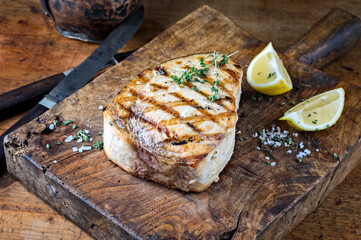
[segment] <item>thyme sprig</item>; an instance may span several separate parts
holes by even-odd
[[[204,82],[197,78],[198,77],[205,77],[208,70],[208,67],[206,66],[199,68],[199,69],[194,66],[191,67],[191,68],[184,72],[183,73],[180,78],[174,75],[170,75],[170,76],[178,85],[182,85],[185,81],[188,82],[197,81]]]
[[[209,96],[209,98],[212,102],[213,101],[218,99],[217,93],[218,95],[218,88],[216,88],[220,85],[220,81],[218,77],[219,77],[218,73],[216,73],[213,75],[217,78],[216,79],[213,83],[211,89],[211,90],[213,93],[213,94]]]
[[[233,55],[239,51],[237,51],[229,55],[223,54],[220,55],[218,51],[214,51],[213,53],[208,55],[205,57],[200,59],[199,68],[196,67],[196,65],[193,66],[186,71],[182,73],[180,77],[173,75],[169,75],[178,85],[182,85],[185,82],[191,83],[192,82],[199,82],[203,84],[208,81],[202,78],[205,78],[209,71],[209,66],[204,62],[207,57],[212,57],[212,64],[218,69],[223,66],[229,61],[229,57]],[[217,72],[214,75],[216,76],[216,80],[212,84],[211,90],[213,94],[209,96],[209,100],[213,101],[218,99],[218,88],[217,88],[220,84],[219,76]],[[200,91],[195,85],[191,88],[195,91]]]
[[[104,145],[103,141],[100,140],[98,141],[93,145],[96,149],[100,150],[103,149],[103,145]]]

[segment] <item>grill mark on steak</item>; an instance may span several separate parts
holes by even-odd
[[[222,133],[215,133],[213,134],[203,134],[203,136],[195,135],[186,135],[180,138],[170,138],[163,141],[163,143],[171,143],[171,145],[175,146],[187,144],[189,142],[196,142],[209,141],[221,140],[226,136]]]
[[[211,109],[202,108],[196,101],[192,100],[190,100],[179,94],[179,93],[174,92],[169,94],[177,97],[182,100],[185,104],[194,107],[198,111],[204,114],[203,116],[201,115],[196,115],[188,117],[181,119],[184,121],[179,121],[179,119],[177,119],[161,120],[167,122],[165,123],[170,125],[188,121],[189,122],[197,123],[198,122],[205,121],[210,120],[214,122],[221,128],[223,128],[223,127],[219,125],[219,119],[220,121],[223,117],[227,117],[232,115],[235,114],[233,111],[229,111],[217,114],[212,114],[208,111],[206,111]],[[205,117],[205,118],[203,121],[203,117]]]
[[[235,98],[233,96],[232,91],[229,90],[225,87],[224,82],[225,81],[220,81],[218,86],[217,87],[227,94],[226,96],[232,99],[233,103],[234,101]],[[212,86],[213,84],[215,80],[215,79],[207,77],[205,78]],[[228,109],[227,109],[228,111],[230,110]]]
[[[229,119],[238,114],[229,109],[235,107],[235,97],[232,90],[228,90],[224,85],[229,83],[233,84],[239,82],[236,78],[240,76],[236,71],[223,67],[222,70],[229,74],[230,78],[225,76],[217,87],[225,95],[220,98],[212,102],[209,99],[210,94],[205,91],[194,91],[192,83],[185,81],[176,92],[168,92],[170,85],[162,85],[170,82],[171,86],[175,84],[174,80],[168,76],[170,75],[162,65],[146,70],[133,79],[129,85],[123,89],[124,95],[128,93],[132,94],[133,96],[119,96],[115,103],[129,112],[128,116],[119,117],[120,112],[116,113],[116,108],[112,113],[113,119],[118,114],[118,120],[114,120],[127,126],[131,117],[136,117],[141,121],[151,125],[158,131],[165,133],[168,138],[157,143],[167,143],[174,146],[183,145],[191,142],[198,143],[209,141],[205,143],[208,147],[213,147],[217,141],[224,139],[226,133],[218,133],[206,134],[203,130],[199,129],[197,125],[205,121],[211,121],[224,130],[227,130]],[[176,124],[184,124],[193,130],[185,133],[187,134],[180,137],[173,130],[171,135],[167,126]],[[164,119],[158,122],[152,119],[152,114],[147,117],[144,114],[156,110],[161,110],[175,117],[168,119]],[[177,106],[189,106],[194,108],[202,114],[184,117],[174,108]],[[188,99],[184,96],[189,92],[183,88],[189,88],[196,93],[206,98],[204,106],[200,106],[194,99]],[[161,101],[157,99],[158,93],[163,94],[171,95],[179,99],[179,102],[172,99],[169,101]],[[154,83],[152,81],[154,76],[159,74],[167,78],[165,83]],[[212,73],[208,76],[200,78],[208,80],[205,84],[210,88],[215,80]],[[189,70],[190,66],[184,66],[185,61],[177,61],[178,66],[175,68]],[[220,111],[226,110],[227,111],[214,114],[207,110]],[[226,119],[226,124],[220,125],[220,121]],[[204,155],[200,155],[195,157],[202,159]],[[131,106],[125,106],[120,103],[122,102]],[[209,64],[212,62],[208,60],[204,62]],[[150,91],[153,96],[147,96]],[[227,106],[222,102],[227,100]],[[217,105],[224,109],[220,110]],[[129,125],[127,130],[129,133]],[[185,158],[185,162],[189,161]]]
[[[166,120],[162,120],[158,123],[160,124],[164,124],[165,123],[170,126],[173,125],[181,123],[185,124],[187,122],[197,123],[207,121],[213,121],[217,123],[221,120],[225,118],[231,117],[232,115],[236,115],[235,113],[231,112],[223,112],[218,114],[212,115],[196,115],[183,118],[184,119],[173,118]],[[223,128],[222,126],[219,127]]]
[[[131,107],[127,107],[125,106],[119,102],[117,102],[118,106],[119,106],[127,111],[128,111],[130,116],[121,117],[114,108],[110,108],[109,110],[110,110],[114,119],[117,123],[117,127],[118,129],[119,127],[124,131],[130,132],[128,127],[126,127],[129,117],[135,117],[139,119],[139,120],[150,124],[154,126],[157,130],[166,134],[169,139],[170,137],[170,133],[169,129],[165,126],[158,123],[158,124],[151,119],[147,118],[144,114],[139,112],[135,113],[132,109]],[[118,126],[120,123],[125,126],[122,126],[124,127]]]
[[[184,105],[189,105],[195,108],[199,111],[205,114],[206,119],[199,119],[199,116],[194,116],[183,118],[180,116],[179,112],[174,109],[174,105],[172,102],[171,106],[168,106],[155,100],[154,98],[144,96],[145,94],[138,92],[131,88],[125,89],[132,94],[136,96],[143,101],[147,100],[146,101],[154,106],[154,108],[148,109],[147,112],[152,111],[155,109],[161,109],[166,112],[171,114],[176,117],[169,120],[173,123],[171,124],[165,120],[160,121],[158,124],[151,119],[150,119],[143,115],[146,111],[135,113],[132,111],[131,107],[126,107],[119,102],[122,98],[120,98],[117,102],[121,107],[129,111],[133,116],[137,116],[141,120],[151,124],[161,131],[165,133],[169,139],[167,141],[171,142],[174,141],[183,141],[189,138],[199,139],[200,135],[201,137],[200,139],[215,140],[219,140],[224,137],[224,134],[206,134],[201,130],[194,125],[198,123],[206,120],[210,120],[216,123],[220,128],[225,128],[218,124],[218,120],[226,116],[232,116],[232,111],[225,112],[218,114],[214,115],[210,113],[210,112],[203,108],[199,108],[199,104],[193,100],[188,99],[176,92],[170,93],[172,95],[180,99],[180,103]],[[162,124],[173,125],[179,123],[184,123],[188,125],[192,130],[199,134],[199,135],[188,135],[185,137],[178,137],[175,133],[176,137],[174,138],[170,137],[169,129]],[[152,84],[158,87],[163,89],[167,89],[168,87],[156,84]]]
[[[212,102],[213,103],[214,103],[218,105],[223,108],[224,108],[228,111],[230,111],[230,109],[222,103],[220,99],[218,99]],[[206,93],[208,92],[202,91],[196,91],[196,93],[197,93],[204,96],[206,98],[210,101],[209,98],[210,94]],[[184,82],[184,86],[189,87],[187,88],[192,89],[194,85],[187,82]]]
[[[139,93],[132,88],[128,88],[128,90],[137,96],[143,101],[145,100],[155,106],[155,108],[151,108],[143,112],[144,113],[153,111],[155,109],[161,109],[166,112],[171,114],[176,117],[172,119],[174,125],[176,122],[181,123],[183,119],[178,111],[174,109],[175,104],[174,106],[173,101],[169,104],[162,103],[157,101],[152,97],[146,97],[144,93]],[[217,123],[220,117],[216,117],[204,108],[200,108],[199,104],[193,100],[189,100],[182,95],[177,92],[169,93],[168,94],[175,96],[181,100],[182,100],[183,105],[189,105],[195,108],[202,113],[208,116],[208,119],[214,121],[220,128],[224,128]],[[194,124],[200,122],[199,120],[191,121],[194,119],[198,119],[198,116],[194,116],[188,120],[191,120],[185,123],[196,132],[203,136],[204,135],[203,131],[196,127]],[[168,90],[169,87],[154,83],[149,84],[157,89]],[[223,87],[228,94],[234,99],[232,93]],[[168,76],[168,72],[163,68],[162,70],[164,75]],[[229,113],[233,113],[227,107],[221,104]],[[188,87],[193,87],[193,85],[186,82],[184,84]],[[158,123],[159,124],[163,123],[167,124],[169,123],[165,120]],[[143,74],[142,77],[144,79],[149,78]],[[207,96],[207,100],[209,96],[207,93],[206,98]]]
[[[133,89],[129,89],[130,92],[135,95],[139,97],[139,99],[143,101],[143,102],[147,101],[146,102],[151,104],[155,107],[150,109],[147,112],[159,109],[161,109],[166,112],[176,117],[177,118],[181,118],[181,116],[179,112],[170,106],[168,106],[163,103],[159,102],[152,97],[147,97],[144,93],[140,93],[136,91]]]
[[[151,83],[150,86],[151,86],[158,90],[160,89],[167,90],[170,88],[167,86],[162,85],[154,83]]]
[[[222,69],[227,72],[231,77],[230,79],[234,81],[231,82],[234,84],[238,83],[238,77],[237,75],[239,74],[235,73],[236,72],[232,70],[227,68]],[[239,65],[233,65],[237,67]]]
[[[127,108],[119,103],[117,103],[131,112],[142,120],[152,124],[160,130],[166,133],[169,139],[167,141],[171,142],[174,141],[184,141],[190,138],[199,139],[199,141],[204,139],[209,140],[220,140],[224,138],[224,134],[220,133],[210,134],[206,134],[201,130],[195,126],[196,123],[205,121],[203,119],[199,119],[199,116],[191,116],[186,118],[182,118],[178,112],[172,106],[167,106],[164,104],[157,101],[152,98],[148,98],[137,92],[133,89],[128,89],[132,94],[137,95],[143,102],[146,98],[148,103],[150,103],[156,107],[153,109],[149,109],[149,111],[153,111],[155,109],[160,109],[171,114],[176,117],[171,119],[173,124],[184,123],[190,127],[194,131],[199,135],[189,135],[181,137],[177,136],[177,134],[175,138],[171,138],[169,133],[169,129],[162,124],[165,123],[168,125],[173,125],[165,120],[160,121],[158,124],[152,120],[144,116],[144,112],[141,114],[136,114],[130,109],[132,108]],[[235,113],[231,111],[221,113],[214,115],[210,113],[206,110],[196,109],[202,111],[205,115],[206,119],[214,122],[221,128],[225,129],[218,124],[218,120],[222,119],[227,116],[230,116]],[[200,105],[193,100],[188,99],[178,93],[175,92],[170,94],[175,96],[182,100],[182,103],[185,103],[185,105],[189,105],[195,107]]]
[[[230,97],[233,99],[234,99],[232,91],[226,89],[223,82],[220,82],[220,84],[218,87],[223,91],[229,95],[228,97]],[[217,99],[216,101],[212,101],[215,103],[224,108],[228,111],[230,111],[230,109],[224,105],[221,101],[223,100],[221,99]],[[202,79],[204,79],[209,82],[211,86],[212,86],[215,79],[208,77],[210,76],[206,76],[201,78]],[[210,94],[204,91],[197,91],[197,93],[198,93],[209,99]],[[190,83],[185,81],[184,83],[183,81],[183,85],[191,89],[196,85],[194,85]],[[235,75],[233,71],[228,69],[222,68],[222,70],[226,70],[233,78]],[[188,66],[180,66],[178,67],[184,70],[187,71],[191,68]],[[233,75],[232,75],[229,73],[233,73]],[[168,76],[168,72],[167,75],[165,76]]]

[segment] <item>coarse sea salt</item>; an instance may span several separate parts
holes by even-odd
[[[98,108],[99,110],[103,110],[103,106],[101,104]]]
[[[73,136],[71,135],[69,136],[63,141],[67,142],[67,143],[72,141],[73,140]]]
[[[87,151],[91,150],[91,146],[86,146],[85,145],[81,146],[78,150],[80,152]]]
[[[316,149],[316,152],[319,152],[319,149]]]
[[[303,142],[298,143],[298,144],[293,141],[291,137],[290,138],[291,134],[286,130],[280,130],[282,129],[274,124],[273,124],[271,128],[272,129],[263,129],[256,132],[252,135],[255,138],[259,137],[258,138],[260,143],[261,141],[261,145],[264,146],[268,145],[269,147],[269,151],[271,152],[278,147],[279,147],[283,146],[288,148],[292,148],[292,150],[286,150],[286,154],[291,154],[292,152],[297,153],[296,158],[300,161],[301,161],[303,157],[308,155],[312,153],[309,149],[305,149],[304,150],[305,146]],[[296,137],[300,134],[296,133],[292,133],[292,137]],[[257,145],[256,150],[260,150],[262,149],[258,146]],[[300,149],[304,149],[299,152],[297,151],[297,147],[300,151]]]
[[[83,151],[87,151],[91,150],[92,147],[90,146],[82,146],[82,149]]]
[[[300,151],[296,156],[297,159],[301,159],[305,156],[309,155],[311,152],[310,150],[306,149],[303,150],[305,151]]]
[[[76,147],[74,147],[72,148],[73,152],[77,152],[78,150],[78,148]]]
[[[50,124],[49,127],[50,130],[53,130],[54,128],[54,124]]]
[[[276,162],[271,162],[270,164],[271,166],[275,166],[276,164]]]
[[[270,157],[266,156],[265,158],[266,160],[270,160]]]

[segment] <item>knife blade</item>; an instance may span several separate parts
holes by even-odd
[[[30,108],[34,106],[47,94],[62,80],[73,70],[71,69],[68,70],[31,83],[12,90],[11,91],[0,94],[0,121],[30,109]],[[120,62],[136,51],[135,49],[130,51],[115,54],[114,57],[99,71],[101,72],[108,67],[118,64]],[[97,75],[100,73],[98,71]]]
[[[115,54],[122,46],[129,41],[139,28],[144,17],[144,7],[142,6],[126,18],[124,22],[123,22],[114,29],[91,55],[77,67],[70,72],[62,81],[58,83],[54,89],[48,94],[33,108],[25,115],[0,136],[0,165],[3,169],[5,165],[5,157],[3,144],[5,136],[14,130],[39,116],[46,111],[54,106],[58,103],[74,93],[92,79],[92,78]]]
[[[141,7],[130,16],[118,27],[113,30],[99,47],[82,63],[76,68],[63,80],[47,95],[38,103],[48,108],[51,108],[61,101],[75,92],[87,83],[113,56],[135,33],[140,26],[144,14],[143,7]]]

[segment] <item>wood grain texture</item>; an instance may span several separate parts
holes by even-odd
[[[7,174],[0,178],[1,182],[0,187],[0,199],[1,203],[0,208],[0,239],[73,239],[91,239],[89,236],[68,220],[59,214],[49,206],[29,192],[20,184]]]
[[[86,118],[92,118],[92,131],[98,132],[102,126],[98,104],[97,97],[101,96],[103,101],[109,101],[129,80],[143,69],[155,65],[172,57],[213,50],[216,44],[221,52],[232,52],[235,48],[241,51],[233,58],[241,65],[246,65],[265,45],[239,28],[226,18],[208,7],[204,7],[185,18],[141,49],[131,57],[102,75],[92,83],[34,122],[10,135],[7,145],[8,169],[23,183],[52,206],[78,224],[92,236],[98,238],[117,236],[150,238],[159,237],[163,238],[172,237],[189,239],[228,238],[232,236],[242,239],[281,238],[296,224],[302,220],[323,198],[358,162],[358,148],[354,147],[360,134],[349,134],[349,129],[358,129],[360,123],[353,111],[359,112],[361,106],[357,104],[360,87],[344,82],[339,83],[335,78],[284,57],[284,61],[293,79],[296,90],[288,94],[290,101],[309,97],[338,85],[344,87],[351,101],[347,102],[339,124],[327,132],[311,133],[303,133],[299,136],[309,149],[321,148],[321,153],[313,154],[302,163],[291,161],[280,150],[268,155],[273,159],[277,159],[277,167],[273,168],[264,159],[264,153],[257,151],[251,146],[256,144],[255,139],[245,142],[237,142],[233,158],[221,175],[221,180],[201,194],[191,194],[172,190],[154,183],[142,181],[124,173],[107,160],[102,152],[93,151],[81,154],[72,153],[70,146],[63,145],[46,150],[44,146],[55,142],[58,138],[70,134],[71,130],[60,128],[52,133],[39,137],[48,123],[58,116],[62,119],[73,119],[82,128],[86,127]],[[263,104],[251,101],[250,96],[256,93],[245,83],[239,114],[240,118],[237,127],[244,135],[249,137],[260,128],[268,128],[289,106],[279,107],[284,100],[282,96]],[[266,111],[271,111],[276,118],[265,117]],[[341,162],[331,156],[335,151],[341,158]],[[220,45],[219,41],[220,36],[229,36]],[[348,139],[344,144],[338,144],[341,137]],[[281,124],[282,128],[287,129],[287,126]],[[209,35],[210,31],[218,34]],[[98,86],[104,86],[101,90]]]
[[[57,34],[52,25],[51,21],[42,21],[40,16],[41,10],[39,2],[35,0],[29,1],[16,0],[12,1],[2,1],[0,7],[0,17],[2,21],[0,35],[1,40],[0,57],[2,71],[0,73],[0,91],[4,92],[30,82],[68,69],[75,66],[92,52],[96,45],[83,43],[79,44],[75,41],[66,39]],[[230,1],[207,1],[211,6],[222,12],[238,24],[260,39],[267,41],[272,40],[277,50],[285,50],[333,7],[341,7],[361,17],[361,8],[358,1],[347,0],[343,1],[336,0],[328,1],[273,1],[272,4],[262,1]],[[321,205],[290,233],[286,239],[360,239],[360,221],[361,217],[360,184],[361,164],[324,201]],[[1,206],[6,206],[13,203],[19,206],[24,205],[32,205],[43,217],[36,216],[30,211],[24,211],[24,208],[9,208],[7,212],[1,208],[0,239],[22,239],[21,235],[28,239],[85,239],[84,234],[70,222],[55,212],[31,193],[26,190],[16,181],[2,189],[1,196],[7,196],[7,200],[1,199]],[[179,1],[144,1],[146,8],[146,18],[141,32],[125,47],[123,51],[138,47],[151,39],[195,8],[201,5],[203,1]],[[327,67],[324,71],[341,79],[349,81],[357,85],[360,78],[361,66],[360,62],[361,46],[360,44],[343,58]],[[0,131],[4,131],[8,127],[20,116],[0,122]],[[55,224],[48,224],[46,216],[54,216]],[[31,50],[18,53],[24,45]],[[46,36],[50,36],[53,43],[43,41]],[[18,194],[10,194],[15,188]],[[37,227],[40,221],[42,228]],[[52,53],[47,55],[43,52]]]
[[[285,53],[286,55],[293,58],[298,61],[308,65],[319,69],[344,55],[348,51],[355,47],[359,43],[361,35],[361,22],[359,18],[340,9],[335,8],[330,11],[320,22],[313,27],[289,49]]]

